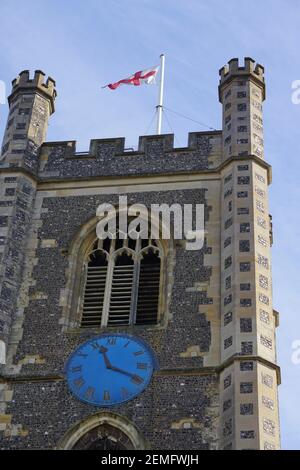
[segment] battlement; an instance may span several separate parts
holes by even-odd
[[[219,93],[221,87],[226,84],[233,79],[238,77],[242,79],[244,78],[248,78],[249,76],[262,86],[263,90],[263,96],[265,99],[265,88],[264,71],[264,67],[251,58],[246,56],[244,59],[244,65],[242,66],[239,65],[239,58],[233,58],[224,66],[219,70],[220,79],[219,86]]]
[[[221,164],[222,131],[209,131],[207,132],[193,132],[189,134],[187,147],[174,147],[174,134],[143,136],[139,137],[139,144],[136,150],[126,147],[125,138],[94,139],[90,141],[89,151],[81,152],[76,150],[76,141],[46,142],[41,146],[39,156],[40,164],[39,177],[44,180],[51,178],[82,178],[134,176],[185,173],[212,169]]]
[[[26,92],[27,90],[30,91],[33,89],[38,89],[38,91],[50,100],[51,106],[51,113],[55,112],[54,111],[54,103],[57,93],[55,88],[56,84],[55,80],[50,77],[49,76],[45,82],[45,73],[40,70],[36,70],[34,73],[34,77],[30,78],[30,70],[23,70],[12,82],[12,90],[11,94],[8,98],[9,104],[15,96],[19,91]]]
[[[47,148],[60,147],[65,149],[64,154],[65,158],[84,159],[89,158],[94,158],[105,153],[110,149],[109,156],[124,156],[145,154],[160,155],[169,152],[185,152],[204,149],[208,151],[209,144],[214,145],[220,144],[222,136],[222,130],[216,130],[212,131],[189,132],[188,136],[188,145],[185,147],[174,147],[174,134],[147,135],[139,136],[138,145],[136,149],[126,147],[125,137],[95,139],[91,139],[88,151],[76,151],[76,140],[69,141],[47,142],[43,143],[41,152],[45,152]]]

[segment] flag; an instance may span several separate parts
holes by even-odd
[[[108,87],[112,90],[114,90],[123,84],[130,85],[139,86],[143,84],[155,84],[155,79],[159,69],[159,65],[142,71],[139,71],[129,77],[125,79],[120,80],[117,82],[106,85],[102,88]]]

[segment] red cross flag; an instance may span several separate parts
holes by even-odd
[[[143,84],[155,84],[155,79],[159,69],[159,65],[142,71],[139,71],[129,77],[125,79],[120,80],[117,82],[106,85],[103,88],[107,87],[113,90],[124,84],[129,85],[139,86]]]

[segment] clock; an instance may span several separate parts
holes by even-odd
[[[76,349],[67,361],[65,368],[66,376],[69,388],[74,395],[80,400],[93,405],[104,407],[115,405],[131,400],[142,392],[149,385],[153,372],[157,367],[157,362],[154,354],[148,345],[141,339],[125,334],[104,334],[85,342]]]

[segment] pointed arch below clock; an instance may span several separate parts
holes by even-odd
[[[60,440],[56,448],[58,450],[101,450],[106,448],[108,450],[140,450],[149,449],[148,443],[134,424],[125,417],[115,413],[109,412],[99,412],[78,422],[70,428]]]

